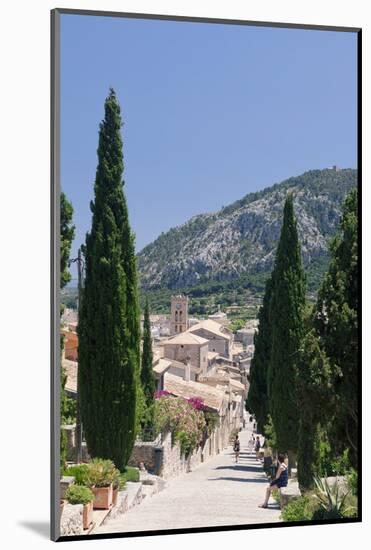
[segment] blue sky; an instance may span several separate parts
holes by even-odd
[[[197,213],[215,211],[252,191],[258,190],[310,169],[325,168],[335,164],[341,167],[356,167],[356,34],[349,33],[166,21],[156,21],[62,14],[61,29],[61,185],[75,209],[76,236],[72,252],[74,256],[90,227],[91,217],[89,203],[93,196],[93,186],[97,161],[98,127],[103,115],[104,101],[110,86],[115,89],[122,107],[125,172],[124,177],[131,224],[135,233],[138,251],[164,231],[184,222]]]

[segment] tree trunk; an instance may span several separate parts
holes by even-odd
[[[290,479],[291,477],[292,468],[296,468],[297,466],[297,453],[292,450],[288,450],[288,475]]]

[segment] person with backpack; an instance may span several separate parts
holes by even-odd
[[[235,455],[235,461],[237,464],[238,460],[240,451],[240,443],[239,439],[238,434],[237,434],[234,441],[233,448]]]

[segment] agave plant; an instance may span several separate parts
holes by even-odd
[[[326,479],[322,479],[319,477],[315,477],[314,480],[317,490],[315,496],[319,503],[319,507],[312,519],[335,519],[347,517],[354,513],[354,507],[347,505],[347,498],[350,491],[344,492],[341,488],[337,480],[331,486]]]

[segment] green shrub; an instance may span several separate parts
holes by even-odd
[[[75,484],[90,487],[89,474],[89,466],[86,464],[79,464],[81,465],[76,465],[68,467],[64,471],[64,475],[71,476],[75,476]]]
[[[95,458],[89,462],[88,467],[88,472],[89,484],[98,487],[105,487],[111,485],[117,477],[118,471],[115,467],[114,463],[110,460],[106,459]]]
[[[80,485],[72,485],[67,489],[65,497],[70,504],[87,504],[94,500],[94,495],[92,491],[87,487]]]
[[[203,413],[205,418],[207,433],[209,437],[215,430],[219,425],[219,414],[215,412],[209,411],[203,411]]]
[[[357,496],[358,492],[358,474],[356,470],[352,468],[351,468],[350,472],[347,476],[346,478],[348,487],[353,495]]]
[[[337,519],[347,517],[353,517],[357,512],[356,506],[350,501],[348,492],[344,493],[337,481],[330,486],[327,480],[316,477],[315,479],[316,491],[315,496],[318,503],[318,508],[313,515],[313,519]]]
[[[281,514],[283,521],[291,522],[292,521],[306,521],[312,519],[313,512],[311,508],[311,503],[309,497],[303,496],[294,500],[286,505],[282,511]]]
[[[322,434],[322,438],[319,443],[319,472],[320,476],[324,477],[328,476],[333,475],[333,457],[330,444],[329,444],[328,440],[324,434]]]
[[[346,449],[341,456],[335,458],[332,463],[332,470],[335,475],[340,475],[338,476],[346,475],[351,470],[351,466],[349,456],[349,449]]]
[[[176,435],[176,436],[175,440],[179,442],[181,450],[181,453],[186,456],[187,456],[192,452],[193,444],[192,440],[189,434],[185,431],[179,431]]]
[[[122,488],[123,483],[123,487],[127,481],[132,482],[139,482],[140,476],[138,468],[127,466],[123,472],[121,472],[119,477],[120,479],[120,488]]]
[[[230,323],[229,328],[234,334],[236,334],[238,330],[242,329],[245,327],[246,321],[242,319],[238,318],[236,319],[235,319]]]
[[[281,494],[279,489],[278,488],[274,488],[272,492],[272,496],[274,500],[278,503],[280,503],[281,499]]]

